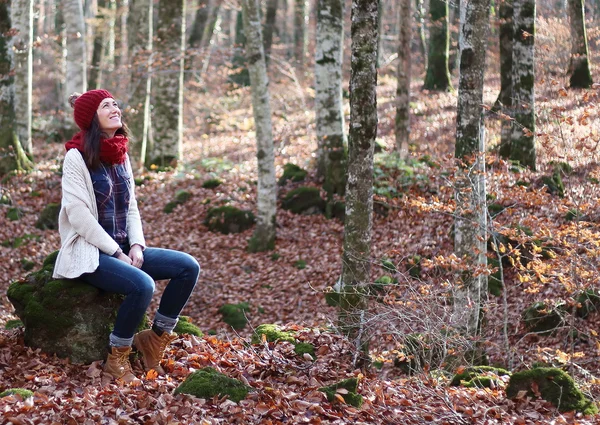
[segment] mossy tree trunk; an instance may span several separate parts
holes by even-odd
[[[593,82],[590,70],[588,45],[585,21],[585,13],[584,0],[567,0],[567,9],[570,21],[571,39],[571,53],[568,74],[570,77],[570,87],[579,88],[590,88]]]
[[[246,55],[252,90],[252,102],[256,133],[257,145],[258,180],[257,211],[257,225],[249,244],[249,250],[253,252],[270,250],[274,248],[276,232],[275,227],[277,189],[275,175],[274,152],[271,111],[268,87],[268,82],[261,30],[261,24],[258,0],[242,0],[243,19],[246,38]]]
[[[15,120],[14,93],[15,89],[14,84],[14,75],[12,74],[13,64],[13,56],[11,24],[11,2],[7,1],[0,1],[0,176],[14,170],[32,169],[32,165],[27,157],[23,148],[18,138]]]
[[[326,180],[324,186],[331,200],[333,193],[344,194],[346,181],[346,162],[347,158],[344,125],[342,82],[343,22],[344,0],[318,0],[315,70],[316,93],[315,98],[316,119],[318,175]]]
[[[460,72],[458,94],[455,156],[460,161],[456,170],[455,189],[456,208],[454,249],[457,257],[466,259],[468,270],[463,273],[453,292],[454,310],[452,317],[452,325],[466,334],[474,336],[479,333],[482,307],[487,290],[487,276],[484,272],[487,264],[486,251],[487,212],[486,203],[485,168],[485,130],[483,122],[483,91],[487,37],[489,26],[490,0],[472,0],[464,4],[465,10],[460,26],[461,30]]]
[[[155,57],[153,69],[153,107],[151,121],[153,143],[147,154],[146,165],[154,164],[160,167],[173,166],[178,166],[182,158],[183,102],[183,81],[185,38],[185,0],[170,1],[166,0],[160,0],[158,6],[159,21],[154,45]]]
[[[276,16],[277,12],[278,0],[267,0],[267,5],[265,17],[264,32],[264,47],[265,57],[268,64],[269,61],[273,39],[273,33],[274,35]]]
[[[494,106],[495,109],[500,111],[505,114],[510,113],[512,106],[512,73],[513,59],[512,55],[514,31],[513,20],[513,0],[501,0],[499,7],[499,12],[500,26],[499,30],[500,58],[500,77],[501,85],[500,92]],[[505,158],[509,158],[511,149],[511,123],[507,119],[503,119],[501,125],[501,140],[499,148],[499,155]]]
[[[429,12],[430,22],[430,33],[428,53],[428,65],[424,85],[424,89],[443,91],[447,90],[451,88],[451,83],[449,69],[449,40],[448,17],[448,5],[447,1],[441,0],[430,0],[430,8]]]
[[[87,89],[87,73],[86,75],[87,61],[85,39],[82,34],[85,34],[85,27],[82,4],[80,0],[61,0],[62,7],[66,30],[67,57],[66,68],[66,84],[65,103],[69,95],[75,92],[84,93]]]
[[[535,170],[536,166],[535,133],[534,61],[535,21],[535,15],[536,9],[535,0],[513,0],[514,16],[513,64],[512,71],[512,100],[511,115],[514,119],[511,128],[511,148],[510,159],[517,160],[523,165]]]
[[[153,0],[130,0],[130,12],[128,16],[128,25],[132,35],[128,38],[131,57],[131,75],[130,86],[133,90],[130,97],[127,111],[128,125],[132,135],[130,146],[130,156],[136,168],[143,168],[147,151],[150,120],[150,98],[152,82],[151,76],[153,41]]]
[[[306,32],[307,10],[307,0],[294,0],[294,58],[300,69],[303,65],[306,52]]]
[[[418,26],[419,46],[422,56],[423,56],[424,68],[426,71],[428,68],[428,59],[427,42],[427,38],[426,34],[427,32],[425,16],[426,13],[425,8],[424,0],[415,0],[415,17]]]
[[[361,364],[368,361],[368,345],[370,333],[365,316],[368,309],[368,301],[367,288],[370,282],[371,268],[371,244],[373,201],[373,156],[377,130],[376,88],[377,84],[376,60],[378,37],[377,31],[378,25],[377,2],[369,0],[353,0],[351,26],[352,43],[350,88],[350,120],[348,166],[348,177],[346,191],[345,225],[340,286],[340,301],[339,320],[341,329],[355,345],[357,356],[354,363]]]
[[[408,150],[410,138],[410,105],[411,61],[412,15],[412,0],[401,0],[398,10],[399,22],[398,56],[397,77],[396,106],[395,128],[396,149],[400,154],[401,158],[408,159]]]
[[[18,138],[23,148],[30,158],[33,152],[32,141],[32,67],[33,63],[32,58],[33,26],[33,0],[13,0],[13,6],[11,10],[12,15],[11,19],[16,32],[12,40],[12,45],[14,53],[14,85],[15,89],[14,100],[15,106],[16,130]]]

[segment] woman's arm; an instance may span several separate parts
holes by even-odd
[[[135,195],[135,183],[129,156],[127,156],[125,163],[129,178],[130,184],[130,199],[129,210],[127,218],[127,232],[130,245],[139,244],[143,251],[146,246],[141,219]]]

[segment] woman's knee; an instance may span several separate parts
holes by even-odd
[[[149,275],[145,274],[140,276],[136,279],[135,292],[141,297],[147,299],[151,299],[154,293],[155,289],[155,282]]]
[[[181,253],[184,257],[183,265],[186,272],[190,274],[191,276],[195,276],[198,277],[200,272],[200,266],[197,260],[192,256],[186,253]]]

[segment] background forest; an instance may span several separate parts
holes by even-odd
[[[438,0],[155,0],[0,0],[0,309],[0,422],[15,424],[85,423],[202,424],[354,423],[537,424],[597,423],[600,394],[600,317],[598,212],[600,182],[596,51],[600,41],[599,2],[528,0],[442,2]],[[101,87],[114,93],[132,134],[129,150],[136,174],[136,191],[148,245],[178,249],[194,255],[203,269],[179,330],[181,337],[170,349],[167,378],[145,373],[141,388],[108,383],[101,374],[101,357],[77,357],[70,347],[87,342],[74,321],[69,335],[43,334],[61,317],[99,306],[73,283],[49,279],[53,255],[60,245],[57,222],[64,143],[76,132],[67,95]],[[208,379],[222,384],[203,387],[193,396],[179,386],[197,372],[223,374]],[[45,317],[24,306],[31,298],[21,288],[33,283],[40,288]],[[158,282],[153,311],[166,282]]]

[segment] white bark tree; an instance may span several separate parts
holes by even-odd
[[[16,32],[12,40],[12,46],[14,54],[14,82],[15,122],[18,138],[26,153],[31,156],[33,152],[32,141],[32,63],[33,21],[33,0],[13,0],[11,10],[12,15],[11,19]]]
[[[345,191],[346,177],[346,163],[347,155],[345,145],[345,141],[342,87],[343,18],[344,6],[343,0],[319,0],[317,14],[316,54],[315,67],[316,92],[315,99],[316,119],[318,175],[325,178],[325,188],[329,194],[337,193],[342,195]]]
[[[486,42],[489,26],[490,0],[471,0],[465,3],[465,14],[460,23],[461,36],[460,65],[460,75],[459,79],[455,155],[459,162],[456,172],[455,189],[456,208],[454,249],[457,257],[467,259],[468,270],[463,272],[454,292],[454,310],[451,323],[467,335],[476,335],[480,329],[482,304],[487,293],[487,276],[484,272],[487,264],[486,251],[487,216],[485,174],[485,128],[483,122],[483,90],[486,52]]]
[[[410,105],[411,63],[411,50],[412,28],[413,15],[412,12],[412,0],[401,0],[398,10],[399,18],[398,60],[397,73],[396,110],[395,126],[396,148],[402,158],[407,160],[410,137]]]
[[[271,111],[268,84],[267,72],[261,30],[261,23],[258,0],[242,0],[243,20],[246,39],[246,53],[247,63],[251,84],[253,113],[255,125],[257,148],[258,180],[257,209],[257,225],[252,237],[249,242],[249,250],[253,252],[264,251],[274,249],[275,245],[276,227],[275,229],[277,188],[275,176],[274,151]]]
[[[85,92],[87,89],[87,61],[85,37],[85,25],[82,4],[80,0],[61,0],[64,21],[65,23],[66,45],[67,54],[66,59],[66,86],[65,103],[69,95],[75,92]]]
[[[299,67],[303,67],[306,51],[306,38],[307,30],[306,32],[307,14],[307,0],[295,0],[294,5],[294,57]]]
[[[159,0],[158,13],[159,19],[155,43],[155,54],[152,89],[153,93],[153,107],[151,120],[152,128],[152,145],[148,148],[147,164],[153,164],[161,167],[178,165],[182,158],[183,112],[183,83],[185,36],[185,0],[170,1],[166,0]]]

